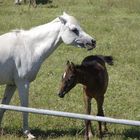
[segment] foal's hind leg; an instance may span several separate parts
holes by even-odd
[[[91,121],[89,120],[85,120],[85,140],[89,140],[89,138],[93,136],[92,132]],[[86,114],[88,114],[88,116],[91,112],[91,99],[93,99],[87,96],[85,96],[85,100]]]
[[[96,100],[97,102],[97,107],[98,111],[97,116],[104,116],[103,108],[104,96],[99,96],[99,98],[98,96]],[[99,134],[102,139],[103,134],[102,131],[102,122],[98,122],[99,124]],[[106,123],[105,121],[104,125],[106,132],[107,130]]]
[[[16,86],[14,85],[7,85],[5,89],[4,95],[1,103],[4,104],[9,104],[10,101],[16,89]],[[1,125],[2,120],[5,110],[4,109],[0,109],[0,125]]]

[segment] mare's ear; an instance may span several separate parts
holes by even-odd
[[[63,10],[63,15],[66,16],[68,16],[68,14],[64,11]]]
[[[61,23],[65,25],[67,21],[64,17],[60,16],[59,18],[61,22]]]

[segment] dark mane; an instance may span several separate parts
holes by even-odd
[[[86,69],[90,69],[91,67],[94,68],[92,67],[97,65],[97,62],[95,61],[89,61],[91,62],[87,62],[80,65],[75,65],[75,68],[78,69],[85,70]]]

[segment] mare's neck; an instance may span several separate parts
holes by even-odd
[[[40,61],[44,61],[57,47],[62,41],[61,40],[60,33],[62,26],[61,22],[60,22],[57,17],[57,19],[56,19],[51,22],[47,24],[42,25],[31,29],[28,31],[29,38],[28,42],[29,40],[29,46],[32,51],[34,56],[36,59],[40,59]]]

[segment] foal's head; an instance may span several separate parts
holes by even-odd
[[[65,95],[67,93],[76,85],[77,81],[76,70],[75,66],[71,61],[71,63],[68,61],[67,60],[66,69],[63,75],[62,74],[62,79],[60,87],[59,94],[58,92],[59,97],[63,98]]]

